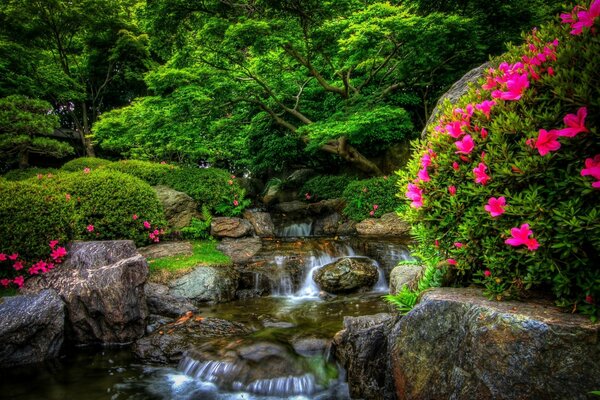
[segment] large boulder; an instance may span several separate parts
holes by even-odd
[[[214,217],[211,222],[211,235],[215,237],[221,238],[225,237],[236,238],[247,236],[253,232],[253,228],[250,222],[243,219],[232,217]]]
[[[397,398],[405,399],[588,399],[588,392],[600,389],[600,324],[594,324],[585,316],[562,312],[547,301],[531,302],[504,301],[500,302],[491,301],[482,296],[481,289],[463,289],[441,288],[425,292],[419,304],[398,322],[389,336],[391,350],[390,359]]]
[[[249,221],[252,225],[254,229],[255,234],[260,237],[273,237],[275,229],[273,222],[269,213],[249,210],[246,210],[243,215],[245,219]]]
[[[343,324],[344,329],[338,332],[334,337],[332,350],[336,358],[347,371],[347,378],[351,397],[359,399],[388,399],[393,398],[393,392],[388,375],[388,342],[387,337],[399,317],[384,313],[357,317],[344,317]]]
[[[291,213],[289,214],[298,213],[304,213],[309,209],[309,204],[298,200],[293,200],[295,201],[282,202],[278,204],[274,207],[276,211],[283,213]]]
[[[0,367],[7,367],[44,361],[58,356],[63,343],[65,320],[65,306],[59,295],[53,290],[44,290],[39,293],[0,298]]]
[[[221,241],[217,247],[218,250],[230,257],[233,263],[238,264],[242,264],[247,262],[261,250],[262,244],[260,238],[254,237],[248,237],[250,238],[234,239],[226,238]]]
[[[395,295],[402,289],[403,286],[407,286],[412,289],[415,289],[418,283],[418,280],[424,270],[424,266],[416,264],[403,264],[395,267],[390,273],[389,286],[389,293]]]
[[[313,232],[314,235],[335,235],[337,232],[338,226],[340,219],[340,215],[337,213],[333,213],[321,218],[316,219],[314,223]]]
[[[177,191],[169,187],[160,185],[153,188],[163,206],[169,226],[173,228],[181,228],[189,225],[193,217],[194,218],[201,218],[197,210],[197,204],[190,196],[185,193]]]
[[[145,286],[145,291],[149,313],[152,314],[170,317],[178,317],[190,311],[194,313],[198,311],[197,307],[194,305],[186,298],[169,294],[169,287],[165,285],[149,282]]]
[[[37,292],[49,288],[56,290],[66,304],[67,310],[67,332],[71,340],[78,344],[101,343],[128,343],[142,336],[146,327],[147,308],[144,287],[148,274],[147,261],[137,251],[133,241],[113,241],[74,242],[68,247],[68,256],[63,264],[45,274],[28,280],[23,288],[25,293]]]
[[[191,242],[185,241],[172,241],[168,242],[163,242],[154,244],[144,247],[138,249],[138,252],[143,256],[148,259],[178,256],[189,256],[193,255],[193,246]]]
[[[169,283],[170,290],[169,294],[200,302],[210,302],[214,303],[230,301],[234,299],[237,286],[238,274],[232,267],[228,266],[217,267],[199,266],[190,273]]]
[[[334,294],[349,293],[372,288],[378,279],[378,272],[372,260],[365,257],[343,257],[316,270],[313,274],[313,278],[321,290]]]
[[[381,218],[372,218],[364,220],[357,224],[355,228],[359,235],[368,236],[377,236],[381,237],[390,236],[402,236],[407,235],[410,231],[410,225],[409,225],[398,217],[396,213],[393,212],[382,215]]]

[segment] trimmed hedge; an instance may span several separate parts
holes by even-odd
[[[384,214],[391,212],[396,211],[403,206],[396,195],[397,189],[397,176],[386,177],[386,176],[350,182],[347,186],[343,193],[343,197],[346,203],[343,213],[351,219],[355,221],[361,221],[370,217],[380,217]]]
[[[301,197],[307,199],[307,193],[310,199],[315,201],[338,198],[341,198],[347,185],[356,178],[344,175],[320,175],[312,178],[305,182],[300,191]]]
[[[46,177],[50,174],[53,175],[57,174],[60,170],[53,168],[27,168],[25,169],[18,169],[12,170],[8,172],[3,176],[6,180],[11,181],[20,181],[28,179],[35,177],[42,176]]]
[[[62,166],[61,170],[69,172],[75,172],[82,171],[86,168],[95,169],[110,166],[113,162],[109,160],[93,157],[81,157],[69,161]]]
[[[171,165],[139,160],[123,160],[111,163],[108,167],[110,169],[129,174],[143,180],[153,186],[165,184],[168,174],[173,170],[179,168],[175,166]]]

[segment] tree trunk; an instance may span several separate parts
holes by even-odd
[[[95,157],[95,154],[91,140],[89,136],[91,132],[89,125],[89,122],[87,112],[87,106],[86,102],[82,102],[82,112],[83,128],[81,134],[82,143],[87,157]]]
[[[343,136],[339,138],[328,142],[320,148],[322,150],[333,154],[337,154],[345,160],[349,162],[362,171],[374,176],[382,175],[382,172],[378,166],[359,152],[358,150],[348,143],[346,137]]]
[[[29,167],[29,153],[27,149],[23,150],[19,153],[19,167],[20,169],[24,169]]]

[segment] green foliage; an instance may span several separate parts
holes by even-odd
[[[178,167],[171,165],[153,162],[136,160],[122,160],[111,164],[110,163],[109,169],[132,175],[144,181],[153,186],[162,184],[167,180],[167,176],[170,172]]]
[[[62,166],[61,169],[62,171],[71,172],[82,172],[86,168],[93,170],[110,166],[114,163],[112,161],[100,158],[94,157],[81,157],[69,161]]]
[[[401,314],[405,314],[414,308],[421,294],[428,289],[441,286],[444,273],[444,271],[433,264],[428,264],[419,278],[416,288],[411,288],[407,285],[403,285],[396,295],[389,294],[383,297],[388,301],[397,307]],[[398,264],[400,266],[407,262]]]
[[[478,282],[485,285],[487,294],[498,299],[519,295],[528,290],[551,290],[558,305],[572,307],[585,314],[597,317],[600,294],[600,270],[596,267],[600,262],[600,206],[598,190],[592,187],[593,179],[580,173],[600,152],[599,130],[600,114],[600,58],[600,37],[587,29],[579,36],[570,35],[571,27],[554,23],[527,37],[529,44],[512,48],[501,59],[511,64],[523,60],[522,56],[534,57],[557,38],[556,60],[550,55],[535,69],[540,76],[537,80],[529,76],[529,86],[518,101],[497,100],[489,119],[477,109],[463,129],[471,135],[475,144],[473,151],[461,159],[457,154],[456,139],[443,132],[445,125],[460,117],[461,112],[446,104],[437,127],[429,126],[429,137],[424,141],[415,143],[415,154],[406,171],[401,173],[400,188],[402,196],[422,168],[422,156],[431,155],[431,164],[428,168],[429,181],[415,181],[423,196],[423,207],[406,209],[403,217],[412,224],[422,253],[450,260],[458,283],[467,284]],[[558,137],[559,147],[542,156],[536,146],[541,145],[540,130],[559,130],[565,127],[564,117],[575,112],[586,106],[585,132],[581,132],[572,137]],[[512,246],[504,242],[513,235],[511,230],[528,224],[539,247]],[[491,98],[489,91],[473,88],[454,106],[465,111],[468,104],[474,105]],[[506,198],[505,213],[493,218],[484,208],[490,198]],[[491,180],[485,185],[475,182],[474,168],[484,162]],[[457,195],[451,195],[447,189],[453,185]],[[482,127],[488,131],[487,137],[481,133]],[[594,29],[599,28],[597,19]]]
[[[207,207],[203,205],[202,210],[202,219],[192,218],[190,225],[182,228],[180,231],[181,235],[184,239],[192,240],[207,239],[210,237],[210,228],[212,220],[212,217]]]
[[[61,192],[63,198],[68,194],[71,202],[75,203],[78,223],[75,229],[75,238],[93,240],[131,239],[135,241],[137,245],[143,245],[151,242],[149,234],[156,229],[160,230],[166,226],[164,212],[155,192],[147,183],[135,177],[115,171],[103,169],[99,169],[86,173],[82,171],[57,175],[54,179],[40,180],[42,185],[55,188]],[[147,221],[151,224],[151,228],[144,227],[143,221]],[[89,225],[93,226],[93,232],[88,230]]]
[[[27,168],[25,169],[18,169],[12,170],[3,175],[3,178],[9,181],[20,181],[32,178],[41,175],[45,177],[49,175],[53,175],[59,172],[59,170],[52,168]]]
[[[0,151],[4,160],[9,162],[18,161],[20,168],[28,167],[29,161],[29,155],[34,154],[62,158],[74,152],[71,145],[49,137],[58,126],[58,117],[53,111],[50,103],[40,100],[32,99],[18,95],[13,95],[0,99]]]
[[[346,205],[343,211],[346,216],[355,221],[361,221],[370,217],[380,217],[384,214],[398,210],[401,205],[396,196],[397,187],[396,184],[397,180],[396,176],[386,177],[380,177],[350,182],[344,190],[343,195]]]
[[[72,239],[77,228],[73,201],[67,201],[63,193],[53,186],[47,187],[33,180],[16,182],[0,181],[0,238],[0,253],[19,253],[21,259],[32,261],[47,258],[50,252],[49,241],[58,239],[62,245]],[[53,179],[44,177],[43,180]]]
[[[310,195],[310,200],[316,201],[328,199],[341,198],[344,192],[344,190],[355,178],[345,175],[318,175],[306,181],[300,190],[300,196],[304,199],[306,194]]]

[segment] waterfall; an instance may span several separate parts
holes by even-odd
[[[293,284],[292,279],[288,271],[285,270],[286,256],[275,256],[274,260],[277,267],[278,276],[273,280],[271,280],[271,294],[274,296],[288,296],[292,295],[293,291]]]
[[[315,378],[313,374],[308,373],[301,376],[291,376],[257,380],[244,387],[246,391],[257,394],[267,396],[311,395],[316,391],[317,386]]]
[[[312,229],[312,220],[311,222],[295,223],[285,226],[279,229],[277,233],[279,237],[305,237],[310,236]]]

